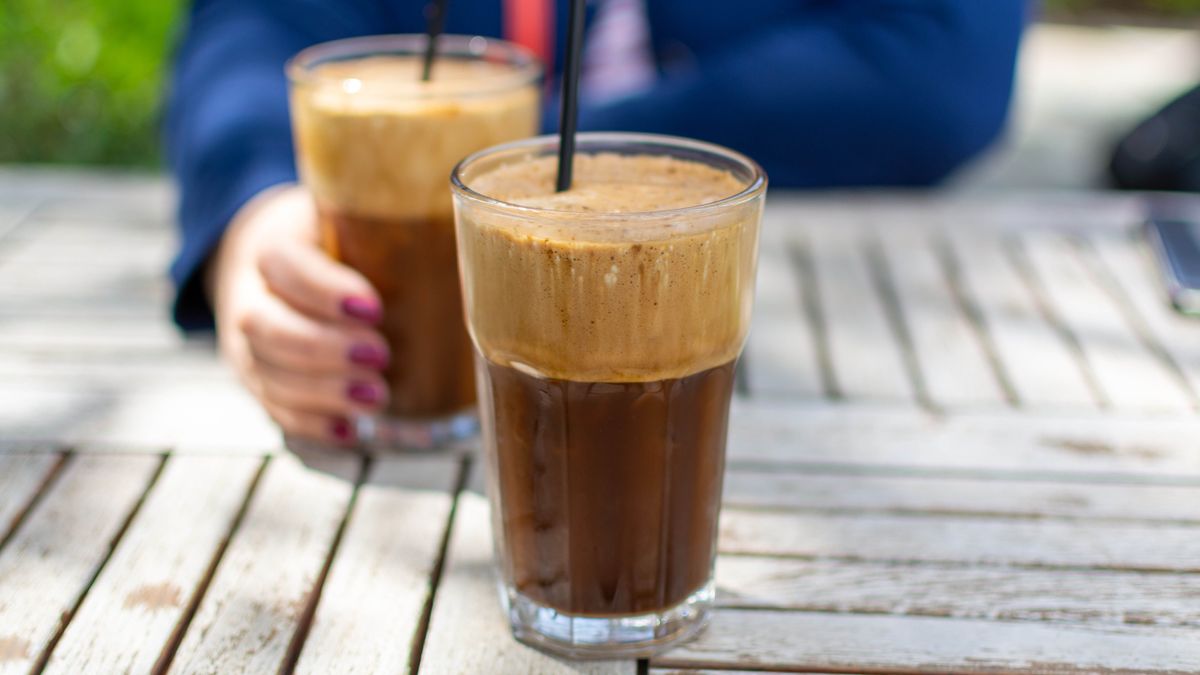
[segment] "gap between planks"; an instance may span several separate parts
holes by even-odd
[[[816,355],[819,375],[824,396],[832,400],[840,400],[845,397],[838,383],[831,356],[829,342],[829,331],[820,298],[820,283],[811,256],[811,249],[805,241],[795,241],[787,243],[787,257],[796,277],[795,282],[798,286],[804,314]]]
[[[1079,338],[1066,324],[1063,318],[1053,307],[1047,295],[1047,291],[1038,277],[1021,242],[1014,236],[1003,238],[1001,245],[1033,300],[1038,312],[1067,347],[1089,391],[1098,407],[1103,410],[1112,410],[1113,403],[1102,390],[1096,375],[1089,364]]]
[[[327,553],[317,577],[310,590],[309,595],[287,648],[283,662],[278,670],[280,674],[289,674],[294,671],[306,638],[310,630],[329,572],[344,536],[348,524],[354,513],[362,487],[366,480],[372,464],[372,457],[365,456],[359,462],[358,473],[344,512],[331,541]]]
[[[0,523],[5,529],[0,532],[0,552],[2,552],[21,526],[24,521],[51,488],[61,474],[70,456],[69,451],[44,456],[49,463],[49,467],[43,470],[42,475],[33,488],[23,499],[17,499],[10,503],[0,503]],[[0,487],[6,487],[6,491],[9,495],[18,494],[19,485],[7,485],[9,481],[19,480],[24,474],[14,470],[10,467],[0,479]],[[40,455],[14,455],[0,455],[0,462],[8,459],[44,457]],[[36,471],[42,467],[31,467]]]
[[[1183,391],[1193,411],[1200,410],[1200,400],[1181,363],[1176,360],[1165,346],[1156,338],[1146,319],[1138,309],[1127,291],[1123,288],[1113,273],[1100,258],[1094,245],[1081,237],[1074,237],[1069,240],[1072,252],[1079,260],[1098,285],[1113,301],[1140,342],[1163,366]]]
[[[124,535],[145,503],[147,496],[161,476],[168,457],[164,452],[160,457],[140,495],[120,525],[105,552],[87,580],[72,606],[64,612],[57,628],[36,660],[30,672],[41,673],[45,668],[55,648],[72,620],[85,600],[92,586],[108,563]]]
[[[720,555],[716,563],[717,601],[719,607],[761,610],[923,616],[995,620],[1071,622],[1111,625],[1143,625],[1200,627],[1200,607],[1192,600],[1200,590],[1200,575],[1078,570],[1039,570],[971,564],[898,563],[817,559],[804,560],[767,557]]]
[[[473,462],[471,456],[463,456],[459,462],[459,473],[454,487],[449,513],[439,546],[435,563],[430,579],[430,589],[419,619],[409,660],[409,673],[415,674],[419,673],[431,617],[439,588],[445,568],[447,552],[461,494],[465,490]]]
[[[932,247],[954,303],[981,348],[987,364],[1001,391],[1005,401],[1009,406],[1020,407],[1022,403],[1011,377],[1004,367],[994,338],[990,333],[978,300],[971,295],[963,280],[961,263],[944,232],[934,233],[931,243]]]
[[[245,517],[252,499],[271,460],[271,456],[264,456],[261,461],[242,498],[238,509],[230,523],[229,527],[215,549],[177,624],[164,645],[156,661],[152,671],[155,675],[166,673],[209,587],[219,565]]]
[[[1083,673],[1106,672],[1137,673],[1185,673],[1200,670],[1200,642],[1197,631],[1189,628],[1019,622],[862,614],[836,614],[801,612],[771,612],[718,609],[709,628],[695,640],[651,660],[656,667],[739,669],[784,672],[925,673]]]

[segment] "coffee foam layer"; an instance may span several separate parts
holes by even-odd
[[[318,65],[307,78],[293,86],[291,102],[300,173],[320,205],[354,216],[380,218],[406,218],[451,217],[448,175],[459,159],[482,148],[535,134],[538,125],[539,95],[534,83],[525,82],[516,66],[473,60],[442,59],[435,66],[431,82],[420,82],[420,58],[405,56],[377,56]]]
[[[632,382],[678,378],[731,362],[739,354],[749,326],[761,199],[708,211],[656,214],[648,212],[707,204],[737,193],[746,186],[730,174],[703,164],[664,157],[603,154],[577,156],[573,189],[560,195],[553,192],[554,158],[544,158],[504,167],[467,181],[472,190],[505,202],[556,210],[531,214],[460,202],[460,254],[467,311],[476,345],[489,361],[540,376],[584,382]]]

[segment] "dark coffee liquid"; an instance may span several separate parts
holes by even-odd
[[[734,362],[678,379],[627,383],[590,383],[538,378],[488,362],[482,398],[486,448],[493,453],[494,489],[498,489],[504,547],[508,550],[507,573],[518,591],[536,602],[573,615],[625,615],[660,611],[678,604],[709,581],[715,550],[730,397],[733,389]]]
[[[395,220],[357,217],[322,208],[320,222],[322,245],[332,256],[361,272],[381,294],[384,313],[381,329],[392,351],[391,366],[384,373],[390,387],[391,401],[387,412],[404,417],[437,417],[459,412],[475,402],[472,348],[464,322],[459,286],[453,220],[445,218]]]

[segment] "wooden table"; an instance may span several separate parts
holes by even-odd
[[[1138,208],[1129,198],[1103,194],[975,196],[829,195],[804,199],[777,191],[769,201],[762,249],[759,300],[734,415],[718,563],[719,612],[700,639],[646,663],[567,663],[512,642],[495,600],[487,505],[475,488],[480,465],[471,450],[362,458],[346,453],[282,453],[277,433],[214,356],[211,341],[184,341],[164,318],[169,291],[162,272],[172,249],[169,188],[160,180],[12,170],[0,172],[0,561],[0,673],[233,672],[629,673],[772,672],[1197,672],[1200,667],[1200,325],[1167,310],[1141,245],[1129,236]]]

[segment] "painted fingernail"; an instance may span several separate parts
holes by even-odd
[[[333,419],[330,426],[330,433],[337,441],[346,442],[352,440],[352,428],[350,423],[347,419],[338,417]]]
[[[348,355],[348,360],[352,363],[377,369],[383,369],[388,365],[389,359],[389,355],[386,349],[375,345],[364,343],[351,345]]]
[[[351,381],[347,387],[346,393],[348,398],[354,401],[366,404],[376,404],[381,402],[384,397],[383,389],[377,385],[371,383],[358,381]]]
[[[382,318],[382,309],[377,301],[368,298],[356,297],[348,297],[342,300],[341,305],[342,312],[349,317],[374,324],[379,322]]]

